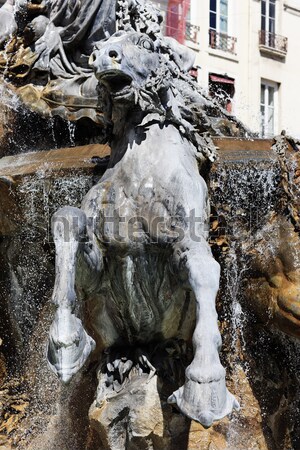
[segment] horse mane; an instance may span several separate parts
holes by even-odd
[[[157,51],[160,57],[160,67],[147,80],[144,86],[133,86],[133,100],[143,112],[151,115],[155,114],[160,123],[171,123],[178,128],[181,134],[195,145],[199,162],[203,162],[207,160],[214,161],[216,157],[216,149],[210,136],[226,136],[226,127],[228,128],[227,135],[232,136],[234,127],[235,136],[240,137],[251,136],[251,132],[238,120],[227,112],[216,100],[210,98],[189,73],[182,69],[180,60],[170,47],[168,38],[160,37],[155,43]],[[111,104],[106,94],[102,90],[102,110],[108,111],[107,117],[111,116]],[[223,131],[216,123],[221,120]]]
[[[134,93],[136,102],[142,110],[151,113],[158,113],[162,121],[172,122],[196,147],[200,161],[207,158],[212,161],[216,158],[216,150],[210,136],[223,136],[250,137],[254,135],[238,119],[230,114],[214,99],[210,98],[188,72],[194,61],[194,52],[179,44],[173,38],[162,36],[161,24],[163,19],[159,9],[149,1],[141,0],[117,0],[117,30],[128,32],[133,31],[146,34],[153,40],[156,51],[160,54],[161,64],[159,69],[147,82],[145,88],[138,87]]]

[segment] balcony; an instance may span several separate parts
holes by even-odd
[[[288,38],[263,30],[259,30],[259,47],[260,51],[268,56],[276,56],[280,58],[284,58],[287,53]]]
[[[172,37],[181,43],[185,43],[185,41],[192,43],[196,46],[199,46],[199,35],[200,27],[195,25],[188,21],[180,22],[180,26],[175,27],[170,24],[163,23],[162,31],[165,36]]]
[[[223,33],[220,33],[213,29],[209,29],[209,44],[210,48],[224,51],[230,53],[234,55],[236,54],[236,46],[237,40],[236,38]]]
[[[199,45],[199,37],[200,27],[192,24],[190,22],[186,21],[186,26],[185,39],[197,45]]]

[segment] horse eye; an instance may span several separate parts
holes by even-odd
[[[145,49],[149,50],[152,50],[152,45],[150,41],[148,40],[143,40],[142,42],[141,40],[141,44]]]

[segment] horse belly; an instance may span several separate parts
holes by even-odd
[[[187,339],[192,334],[194,311],[194,303],[180,285],[173,280],[169,270],[169,255],[159,253],[155,254],[116,256],[108,261],[105,287],[101,294],[101,302],[98,302],[98,311],[92,315],[97,318],[96,323],[97,332],[101,337],[106,348],[112,345],[131,345],[139,343],[144,344],[154,341],[176,337]],[[107,329],[108,320],[110,322],[108,334]]]

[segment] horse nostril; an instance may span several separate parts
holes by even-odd
[[[115,59],[119,57],[118,53],[116,53],[118,52],[114,50],[110,50],[109,53],[109,57],[114,58],[115,58]]]
[[[96,57],[94,53],[92,53],[89,58],[88,63],[90,65],[94,65],[92,64],[96,61]]]

